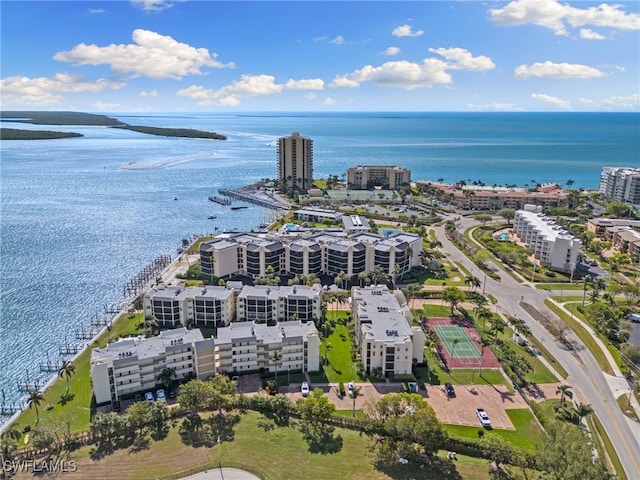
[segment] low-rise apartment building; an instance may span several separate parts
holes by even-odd
[[[539,260],[541,264],[553,270],[568,273],[573,272],[577,265],[580,252],[581,242],[554,221],[543,214],[540,206],[526,205],[524,209],[516,211],[514,220],[513,231],[525,245],[533,251],[535,258]]]
[[[403,273],[420,264],[420,253],[422,249],[422,238],[418,235],[401,232],[392,234],[386,237],[368,232],[355,233],[348,237],[343,233],[324,232],[303,236],[279,236],[268,234],[224,234],[209,242],[203,242],[200,247],[201,269],[204,274],[222,278],[227,278],[237,275],[265,276],[268,265],[271,265],[275,274],[287,274],[298,275],[319,274],[334,275],[344,272],[351,276],[362,272],[371,273],[376,265],[380,265],[389,277],[395,273],[397,264]]]
[[[413,362],[422,362],[426,337],[424,333],[420,327],[411,326],[412,315],[401,293],[395,294],[391,293],[386,286],[372,286],[362,288],[357,286],[352,289],[351,303],[352,313],[355,323],[355,332],[365,372],[370,375],[376,368],[386,377],[392,377],[396,375],[407,375],[412,373]]]
[[[176,380],[181,381],[192,375],[205,379],[215,374],[214,339],[204,339],[199,329],[188,330],[184,328],[162,331],[160,335],[153,338],[135,337],[118,340],[101,349],[96,348],[91,351],[90,371],[94,395],[97,404],[119,401],[123,396],[146,391],[153,391],[162,384],[161,377],[163,371],[167,368],[175,368]]]
[[[548,184],[540,185],[533,189],[493,186],[448,184],[425,181],[420,181],[415,183],[423,192],[431,194],[440,200],[466,209],[483,210],[499,210],[504,208],[521,209],[527,204],[533,204],[545,207],[565,206],[568,202],[570,191],[561,189],[557,184]]]
[[[201,287],[166,287],[152,288],[146,292],[143,300],[144,318],[155,317],[160,327],[174,328],[178,326],[225,326],[235,319],[236,302],[234,290],[214,285]]]
[[[318,371],[320,367],[320,339],[316,328],[313,322],[290,321],[270,325],[251,322],[234,322],[230,326],[218,329],[215,347],[215,364],[218,372],[230,374],[254,372],[262,370],[270,372],[276,371],[281,372],[296,371],[311,372]]]
[[[342,217],[342,213],[332,210],[327,209],[315,208],[308,207],[293,212],[294,219],[305,221],[318,222],[322,222],[326,220],[329,220],[336,223],[339,222]]]
[[[355,190],[368,189],[372,189],[375,187],[380,187],[391,190],[395,190],[404,185],[410,184],[411,180],[411,170],[395,166],[355,166],[347,169],[346,174],[347,188]]]
[[[237,318],[239,322],[254,321],[270,324],[292,320],[299,320],[305,322],[320,319],[322,314],[321,308],[323,291],[319,284],[311,287],[304,285],[286,286],[273,286],[258,285],[243,287],[237,298]]]
[[[600,193],[604,194],[614,200],[629,204],[636,205],[640,204],[640,168],[616,167],[602,167],[599,189]]]

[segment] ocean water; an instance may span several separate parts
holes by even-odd
[[[314,139],[314,176],[341,175],[348,166],[368,164],[398,165],[412,169],[412,180],[481,181],[487,184],[518,184],[574,181],[573,187],[597,188],[602,165],[640,167],[640,114],[634,113],[273,113],[218,114],[111,115],[129,124],[213,130],[229,137],[226,141],[166,138],[101,127],[57,127],[24,125],[19,128],[67,130],[83,133],[83,138],[42,141],[3,141],[0,160],[0,269],[1,301],[0,334],[0,385],[9,403],[18,401],[16,381],[40,376],[37,365],[48,358],[58,360],[58,346],[74,339],[76,332],[122,297],[125,283],[160,254],[174,255],[183,237],[228,229],[245,229],[270,220],[270,211],[254,206],[235,212],[206,200],[220,188],[232,188],[277,175],[275,140],[294,131]]]

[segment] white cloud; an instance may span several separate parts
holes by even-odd
[[[115,109],[117,109],[122,105],[119,103],[111,103],[98,101],[93,104],[94,108],[98,110],[105,111],[111,111]]]
[[[520,111],[523,109],[516,104],[512,103],[505,103],[496,102],[488,104],[466,104],[465,107],[466,110],[475,111]]]
[[[438,48],[436,49],[430,48],[429,51],[440,55],[449,61],[448,68],[453,69],[458,69],[474,71],[480,71],[489,70],[495,68],[495,65],[489,57],[483,56],[473,57],[472,55],[468,50],[460,48]]]
[[[322,103],[325,105],[334,105],[336,102],[336,100],[332,98],[329,97],[322,101]]]
[[[159,12],[167,9],[172,7],[174,4],[165,0],[131,0],[131,3],[135,6],[141,8],[146,11],[153,12]]]
[[[289,79],[285,84],[277,84],[274,77],[270,75],[242,75],[240,79],[231,84],[216,90],[208,89],[202,86],[193,85],[187,88],[178,91],[176,95],[197,100],[199,105],[207,105],[234,106],[239,105],[242,99],[257,96],[265,96],[280,93],[284,90],[321,90],[325,87],[322,79],[307,79],[297,80]]]
[[[345,39],[342,35],[338,35],[337,37],[332,40],[329,41],[329,43],[336,45],[342,45],[347,43]]]
[[[171,37],[162,35],[148,30],[137,29],[132,33],[133,44],[114,44],[104,47],[93,45],[79,44],[71,50],[56,53],[53,58],[58,61],[67,62],[73,62],[78,65],[109,65],[114,71],[125,74],[130,73],[156,79],[163,79],[167,78],[179,80],[186,75],[202,75],[202,67],[226,68],[235,68],[233,63],[224,64],[216,60],[217,54],[212,54],[205,48],[196,48],[187,44],[178,42]]]
[[[512,26],[528,24],[535,24],[552,30],[557,35],[568,35],[566,24],[576,27],[588,25],[628,30],[640,30],[640,15],[633,13],[625,13],[620,5],[601,4],[597,6],[583,9],[573,7],[567,4],[561,4],[556,0],[515,0],[500,8],[489,10],[492,20],[499,25]]]
[[[400,49],[397,47],[389,47],[384,51],[384,55],[390,56],[394,56],[400,53]]]
[[[607,110],[618,111],[623,110],[636,111],[640,110],[640,93],[623,96],[615,96],[597,101],[590,99],[581,97],[579,100],[582,104],[592,110]]]
[[[306,99],[313,100],[317,99],[317,94],[313,93],[314,92],[310,92],[304,95],[304,96]]]
[[[317,36],[319,37],[315,37],[311,40],[314,42],[322,41],[327,40],[327,37],[325,36]]]
[[[116,90],[124,87],[126,83],[103,79],[88,81],[79,76],[75,76],[64,73],[60,73],[50,77],[42,77],[32,78],[21,76],[8,77],[0,80],[0,89],[3,105],[37,104],[46,105],[58,104],[65,98],[59,93],[82,93],[86,92],[99,93],[106,89]]]
[[[580,32],[580,38],[592,40],[604,40],[605,38],[604,36],[598,33],[593,31],[590,29],[581,29]]]
[[[297,80],[289,79],[284,86],[285,89],[296,90],[323,90],[324,86],[324,81],[320,79],[313,79]]]
[[[602,103],[607,106],[611,107],[622,108],[627,109],[640,110],[640,93],[638,93],[625,96],[614,96],[603,100]]]
[[[569,102],[553,96],[541,93],[532,93],[531,96],[533,98],[552,105],[559,108],[567,110],[571,109],[571,106]]]
[[[584,79],[602,77],[607,75],[598,69],[586,65],[563,63],[554,63],[550,61],[546,61],[542,63],[535,63],[530,66],[522,65],[515,69],[515,78],[523,79],[531,77],[556,78],[577,78]]]
[[[88,10],[90,14],[101,14],[105,12],[105,10],[100,8],[101,9],[97,9],[89,8]]]
[[[118,82],[105,79],[101,79],[88,81],[79,76],[76,76],[64,73],[60,73],[50,77],[42,77],[32,78],[21,76],[10,77],[0,80],[0,90],[6,94],[12,94],[32,96],[48,95],[52,92],[73,93],[91,92],[96,93],[101,92],[106,89],[112,89],[116,90],[125,86],[125,82]]]
[[[430,49],[431,52],[436,53],[444,57],[448,62],[435,58],[426,58],[420,64],[407,61],[390,61],[376,67],[368,65],[349,74],[336,76],[330,86],[335,87],[358,87],[361,83],[368,82],[387,87],[405,88],[409,90],[421,87],[429,87],[435,84],[450,84],[453,80],[447,70],[459,70],[482,71],[494,68],[495,66],[491,59],[483,56],[475,57],[467,50],[458,48],[438,49]]]
[[[416,37],[420,36],[424,34],[424,30],[413,31],[410,25],[405,24],[401,26],[397,27],[392,31],[392,35],[398,37]]]
[[[153,90],[147,91],[141,91],[139,95],[141,97],[154,97],[158,96],[158,91],[154,89]]]

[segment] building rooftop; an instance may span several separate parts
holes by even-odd
[[[282,343],[289,339],[301,338],[310,334],[317,334],[317,330],[313,322],[304,323],[300,321],[287,321],[271,326],[263,323],[259,324],[252,322],[233,322],[227,327],[219,328],[217,334],[215,341],[216,344],[227,344],[250,339],[267,344]]]
[[[92,350],[91,359],[95,361],[111,362],[136,357],[140,359],[155,357],[164,352],[169,348],[185,344],[191,344],[205,340],[199,329],[189,330],[183,327],[174,329],[162,331],[158,336],[147,338],[141,336],[126,338],[107,344],[105,348],[101,349],[96,348]]]
[[[405,314],[407,309],[401,306],[396,296],[390,293],[385,286],[377,286],[364,288],[354,287],[353,292],[353,300],[357,309],[357,315],[363,335],[381,341],[394,343],[398,342],[403,343],[410,339],[412,335],[411,327]]]

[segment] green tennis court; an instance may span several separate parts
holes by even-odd
[[[480,352],[477,347],[464,329],[456,325],[435,325],[435,330],[448,352],[452,358],[480,358],[481,356]],[[454,345],[454,341],[456,338],[459,342]]]

